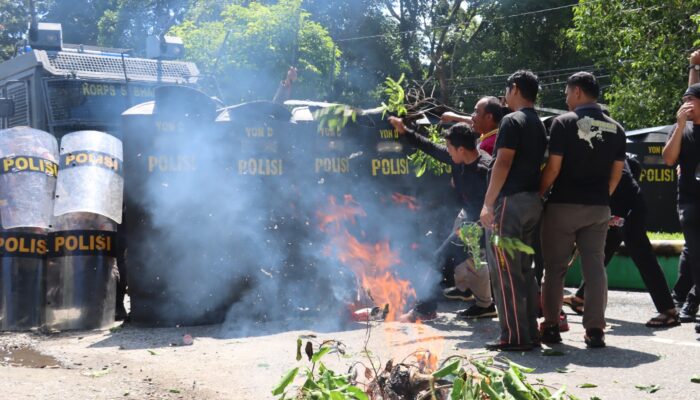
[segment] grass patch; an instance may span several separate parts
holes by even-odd
[[[684,235],[680,232],[671,233],[667,232],[647,232],[647,234],[650,240],[684,240]]]

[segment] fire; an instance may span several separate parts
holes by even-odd
[[[414,355],[419,368],[422,371],[426,370],[431,371],[437,370],[438,364],[438,355],[428,349],[423,349],[415,352]]]
[[[396,192],[392,194],[392,200],[397,204],[405,204],[408,209],[412,211],[420,210],[416,197],[406,195]]]
[[[338,205],[335,196],[329,196],[329,204],[326,211],[317,211],[317,216],[320,221],[319,229],[325,233],[331,224],[336,230],[340,229],[342,221],[348,221],[355,225],[355,217],[365,217],[366,213],[352,197],[351,195],[344,195],[344,205]]]
[[[353,226],[359,217],[368,217],[359,203],[347,194],[340,205],[335,197],[330,197],[328,206],[317,212],[320,230],[329,235],[330,241],[324,252],[330,257],[334,257],[355,275],[358,287],[358,296],[354,304],[350,306],[351,318],[357,321],[367,321],[378,315],[385,315],[384,321],[397,321],[398,316],[404,311],[407,301],[416,298],[416,294],[409,281],[399,278],[396,274],[396,268],[401,265],[401,259],[397,251],[391,248],[389,241],[367,242],[353,235],[348,229],[348,223]],[[385,324],[382,330],[388,346],[395,347],[397,352],[403,348],[412,347],[411,354],[422,371],[435,371],[438,367],[438,360],[443,351],[444,339],[434,328],[417,321],[409,326],[398,327]],[[409,209],[417,209],[417,202],[411,197],[395,193],[392,197],[397,204],[405,204]],[[419,246],[414,242],[409,248],[416,250]],[[420,346],[417,350],[415,344]]]
[[[386,317],[386,321],[395,321],[398,314],[404,309],[407,299],[415,297],[415,292],[412,288],[410,282],[399,278],[395,275],[394,268],[400,265],[401,261],[397,252],[393,251],[388,240],[384,240],[374,243],[363,242],[349,232],[342,223],[348,221],[354,225],[356,217],[363,217],[367,214],[351,196],[346,195],[343,204],[339,205],[334,197],[330,197],[328,209],[317,212],[320,223],[319,227],[322,231],[331,235],[331,247],[330,251],[340,262],[354,273],[360,286],[371,299],[374,305],[382,307],[388,303],[389,309]]]

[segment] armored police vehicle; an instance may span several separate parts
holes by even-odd
[[[63,43],[61,25],[52,23],[38,23],[35,34],[31,35],[26,44],[18,47],[18,55],[0,65],[0,122],[0,129],[22,126],[28,126],[49,132],[58,137],[73,131],[92,129],[118,134],[119,117],[123,111],[134,105],[153,99],[155,86],[167,84],[197,85],[199,72],[194,63],[174,60],[184,54],[184,47],[179,39],[167,37],[148,39],[147,51],[149,58],[131,57],[127,49],[113,49]]]

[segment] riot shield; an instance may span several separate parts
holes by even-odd
[[[46,327],[60,330],[79,329],[94,329],[106,327],[114,321],[115,302],[118,273],[116,261],[116,224],[105,216],[89,213],[70,213],[56,218],[54,222],[56,231],[49,235],[48,246],[46,313]]]
[[[60,160],[54,211],[55,216],[79,212],[98,214],[110,219],[121,224],[124,182],[122,174],[122,144],[120,140],[108,134],[97,131],[78,131],[67,134],[61,139]]]
[[[46,236],[40,229],[19,229],[0,232],[0,331],[17,330],[27,330],[40,327],[43,322],[43,314],[45,299],[45,266],[47,247]]]
[[[9,229],[21,227],[49,228],[53,209],[53,199],[57,176],[58,146],[55,138],[46,132],[27,127],[16,127],[0,131],[0,213],[3,229]]]

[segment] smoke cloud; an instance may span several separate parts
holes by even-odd
[[[445,234],[455,213],[446,177],[425,176],[417,180],[405,156],[413,151],[396,139],[389,126],[379,118],[365,118],[337,133],[318,131],[315,121],[296,121],[284,107],[265,102],[238,105],[215,114],[210,99],[190,89],[161,88],[156,95],[156,104],[146,104],[126,112],[124,119],[127,253],[133,322],[154,325],[213,323],[225,320],[224,329],[231,334],[259,334],[264,327],[275,329],[310,328],[332,330],[348,327],[348,304],[357,299],[358,280],[341,253],[338,237],[321,228],[320,215],[328,212],[331,197],[341,206],[348,199],[365,214],[337,221],[337,225],[363,244],[387,243],[397,260],[391,268],[396,279],[408,280],[419,297],[442,278],[431,264],[431,255]],[[398,194],[417,197],[411,208]]]

